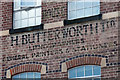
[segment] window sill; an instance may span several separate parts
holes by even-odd
[[[43,28],[44,24],[40,24],[42,25],[32,26],[23,28],[15,29],[10,29],[9,32],[11,34],[20,33],[24,32],[28,32],[36,30],[43,30]]]
[[[68,25],[73,24],[84,22],[97,20],[101,20],[102,18],[102,14],[97,15],[93,16],[82,18],[80,18],[72,20],[64,20],[64,25]]]

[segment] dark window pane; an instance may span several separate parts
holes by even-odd
[[[21,73],[20,76],[20,78],[27,78],[26,75],[26,73]]]
[[[85,76],[92,76],[92,66],[85,66]]]
[[[41,78],[41,74],[37,72],[34,73],[35,78]]]
[[[72,69],[70,69],[69,72],[69,78],[76,78],[76,68]]]
[[[19,74],[12,77],[13,78],[19,78]]]
[[[33,72],[28,72],[27,74],[27,78],[34,78],[34,76]]]
[[[77,77],[84,77],[84,66],[81,66],[77,68]]]
[[[101,75],[101,70],[100,66],[93,66],[93,75]]]

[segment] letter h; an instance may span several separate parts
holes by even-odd
[[[13,42],[15,41],[17,46],[18,44],[18,37],[17,35],[15,40],[14,37],[11,37],[11,46],[13,46]]]

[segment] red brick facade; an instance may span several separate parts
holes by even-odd
[[[0,10],[2,14],[0,14],[1,15],[1,19],[2,23],[0,23],[1,24],[0,28],[0,32],[2,30],[7,30],[11,29],[12,25],[12,2],[6,3],[8,2],[2,2],[1,4],[0,2],[1,6],[0,4],[1,8]]]
[[[102,58],[96,57],[81,57],[83,58],[79,58],[66,62],[67,68],[68,69],[78,66],[85,65],[101,65],[101,62]]]
[[[67,9],[66,5],[67,7],[67,2],[58,2],[60,3],[56,2],[49,2],[47,3],[48,2],[42,4],[42,23],[46,24],[44,23],[50,23],[55,22],[62,21],[66,19],[67,19]]]
[[[27,65],[23,65],[15,67],[11,69],[10,68],[11,75],[13,75],[25,72],[41,72],[41,67],[43,66],[39,65],[31,64],[25,64]]]
[[[103,57],[105,60],[105,66],[101,67],[101,77],[104,78],[113,78],[113,80],[116,78],[119,80],[120,72],[120,63],[119,42],[119,24],[120,18],[118,17],[112,17],[112,18],[89,21],[84,22],[61,26],[56,26],[56,28],[47,29],[41,30],[37,30],[28,32],[16,33],[3,36],[0,36],[0,71],[1,69],[0,75],[0,79],[6,79],[8,69],[11,73],[11,76],[13,76],[20,73],[27,72],[41,72],[42,66],[46,66],[45,71],[46,69],[46,73],[42,74],[41,73],[41,78],[68,78],[68,72],[62,72],[62,64],[66,62],[67,68],[68,71],[71,68],[83,65],[97,65],[101,66]],[[68,15],[67,14],[67,2],[56,3],[52,2],[50,3],[42,3],[42,23],[44,24],[57,22],[66,20]],[[0,31],[4,31],[7,30],[12,29],[12,3],[10,2],[11,3],[3,2],[5,3],[0,3],[0,12],[3,12],[0,15],[1,22],[0,23]],[[120,2],[109,3],[101,2],[101,7],[100,11],[103,16],[106,13],[115,12],[120,10]]]
[[[120,11],[120,3],[118,2],[101,2],[101,13],[107,13],[111,12]]]

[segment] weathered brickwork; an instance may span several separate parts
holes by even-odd
[[[34,64],[23,64],[25,65],[20,65],[11,69],[10,70],[11,75],[13,75],[25,72],[41,72],[41,70],[42,66],[37,64],[38,65]]]
[[[101,5],[100,7],[101,11],[101,13],[107,13],[111,12],[120,11],[120,2],[101,2],[100,6]]]
[[[80,58],[77,58],[70,61],[66,62],[67,68],[68,69],[78,66],[85,65],[101,65],[101,62],[102,58],[96,57],[84,57]]]
[[[1,22],[0,21],[1,26],[0,27],[0,31],[4,30],[8,30],[12,28],[12,2],[1,2],[0,5],[1,3],[0,12],[3,14],[0,14],[0,18]]]
[[[42,5],[42,22],[45,23],[50,23],[54,22],[63,21],[65,19],[67,19],[67,2],[43,2]]]
[[[119,80],[120,72],[120,63],[119,44],[120,46],[119,39],[119,30],[120,18],[118,17],[113,17],[113,18],[90,21],[74,24],[62,26],[55,26],[58,28],[53,28],[49,29],[39,30],[28,32],[16,33],[5,36],[0,36],[0,71],[0,78],[4,79],[7,78],[8,71],[10,71],[11,76],[24,72],[31,72],[29,71],[41,72],[44,67],[46,73],[42,74],[41,73],[41,78],[45,79],[46,78],[68,78],[68,70],[74,67],[85,65],[97,65],[101,66],[101,77],[104,78],[108,78],[108,80],[112,79],[115,80],[116,77]],[[42,5],[42,22],[43,24],[55,22],[63,21],[67,19],[67,4],[66,2],[56,3],[55,2],[47,3],[43,2]],[[0,8],[1,6],[0,12],[2,12],[2,14],[0,14],[0,19],[2,20],[0,28],[2,30],[8,30],[12,28],[12,4],[10,3],[0,3]],[[107,13],[112,12],[119,11],[119,3],[106,3],[102,2],[101,5],[101,13]],[[61,72],[65,70],[63,70],[63,64],[66,64],[67,68],[66,66],[67,71],[65,72]]]
[[[107,76],[109,75],[113,75],[114,73],[114,77],[117,77],[118,73],[117,74],[118,69],[119,68],[114,66],[118,66],[118,19],[116,18],[112,19],[108,19],[104,20],[92,21],[86,23],[82,23],[73,25],[71,25],[64,27],[60,27],[56,29],[50,29],[41,31],[37,31],[24,33],[15,34],[8,36],[1,37],[3,41],[3,50],[4,48],[3,55],[3,62],[2,66],[4,71],[3,72],[3,77],[7,77],[6,76],[5,74],[7,69],[11,66],[17,65],[19,63],[24,64],[22,63],[29,62],[33,62],[31,63],[38,62],[43,63],[47,66],[46,70],[46,74],[45,74],[40,77],[46,78],[51,77],[55,78],[59,77],[64,78],[62,77],[67,77],[67,72],[61,74],[61,65],[63,62],[67,62],[68,60],[77,59],[78,57],[82,57],[80,59],[85,56],[87,56],[87,58],[90,58],[93,56],[93,64],[97,64],[100,65],[99,63],[100,63],[102,57],[106,58],[106,65],[108,66],[105,68],[103,68],[102,75],[104,77],[110,77],[112,76]],[[106,76],[106,73],[109,73],[103,71],[109,69],[110,73],[108,75]],[[107,67],[112,67],[116,69],[113,70],[113,72],[111,72],[112,70]],[[54,75],[52,74],[56,73],[59,75]],[[90,61],[92,59],[88,60]],[[97,57],[98,55],[98,59]],[[95,59],[95,63],[94,62]]]
[[[48,23],[62,21],[65,19],[67,19],[67,2],[58,2],[60,3],[52,2],[43,2],[42,5],[42,23]],[[2,23],[1,24],[0,30],[6,30],[11,29],[12,25],[12,2],[6,3],[8,2],[4,2],[0,3],[1,4],[0,11],[2,13],[1,17],[2,16],[0,20],[1,20]],[[120,10],[120,2],[101,2],[101,8],[100,6],[101,12],[101,13],[105,13],[117,11],[120,11],[119,8]]]
[[[0,79],[2,79],[2,76],[1,78],[2,74],[2,54],[0,52]]]
[[[119,74],[118,75],[120,79],[120,64],[118,67],[118,72]],[[120,33],[120,27],[118,27],[118,34]],[[120,44],[120,37],[118,38],[118,44]],[[118,19],[119,23],[117,24],[120,25],[120,16]],[[120,54],[118,56],[119,61],[117,62],[120,62]],[[118,48],[120,53],[120,47],[120,46]],[[119,35],[118,36],[119,36],[120,36]]]

